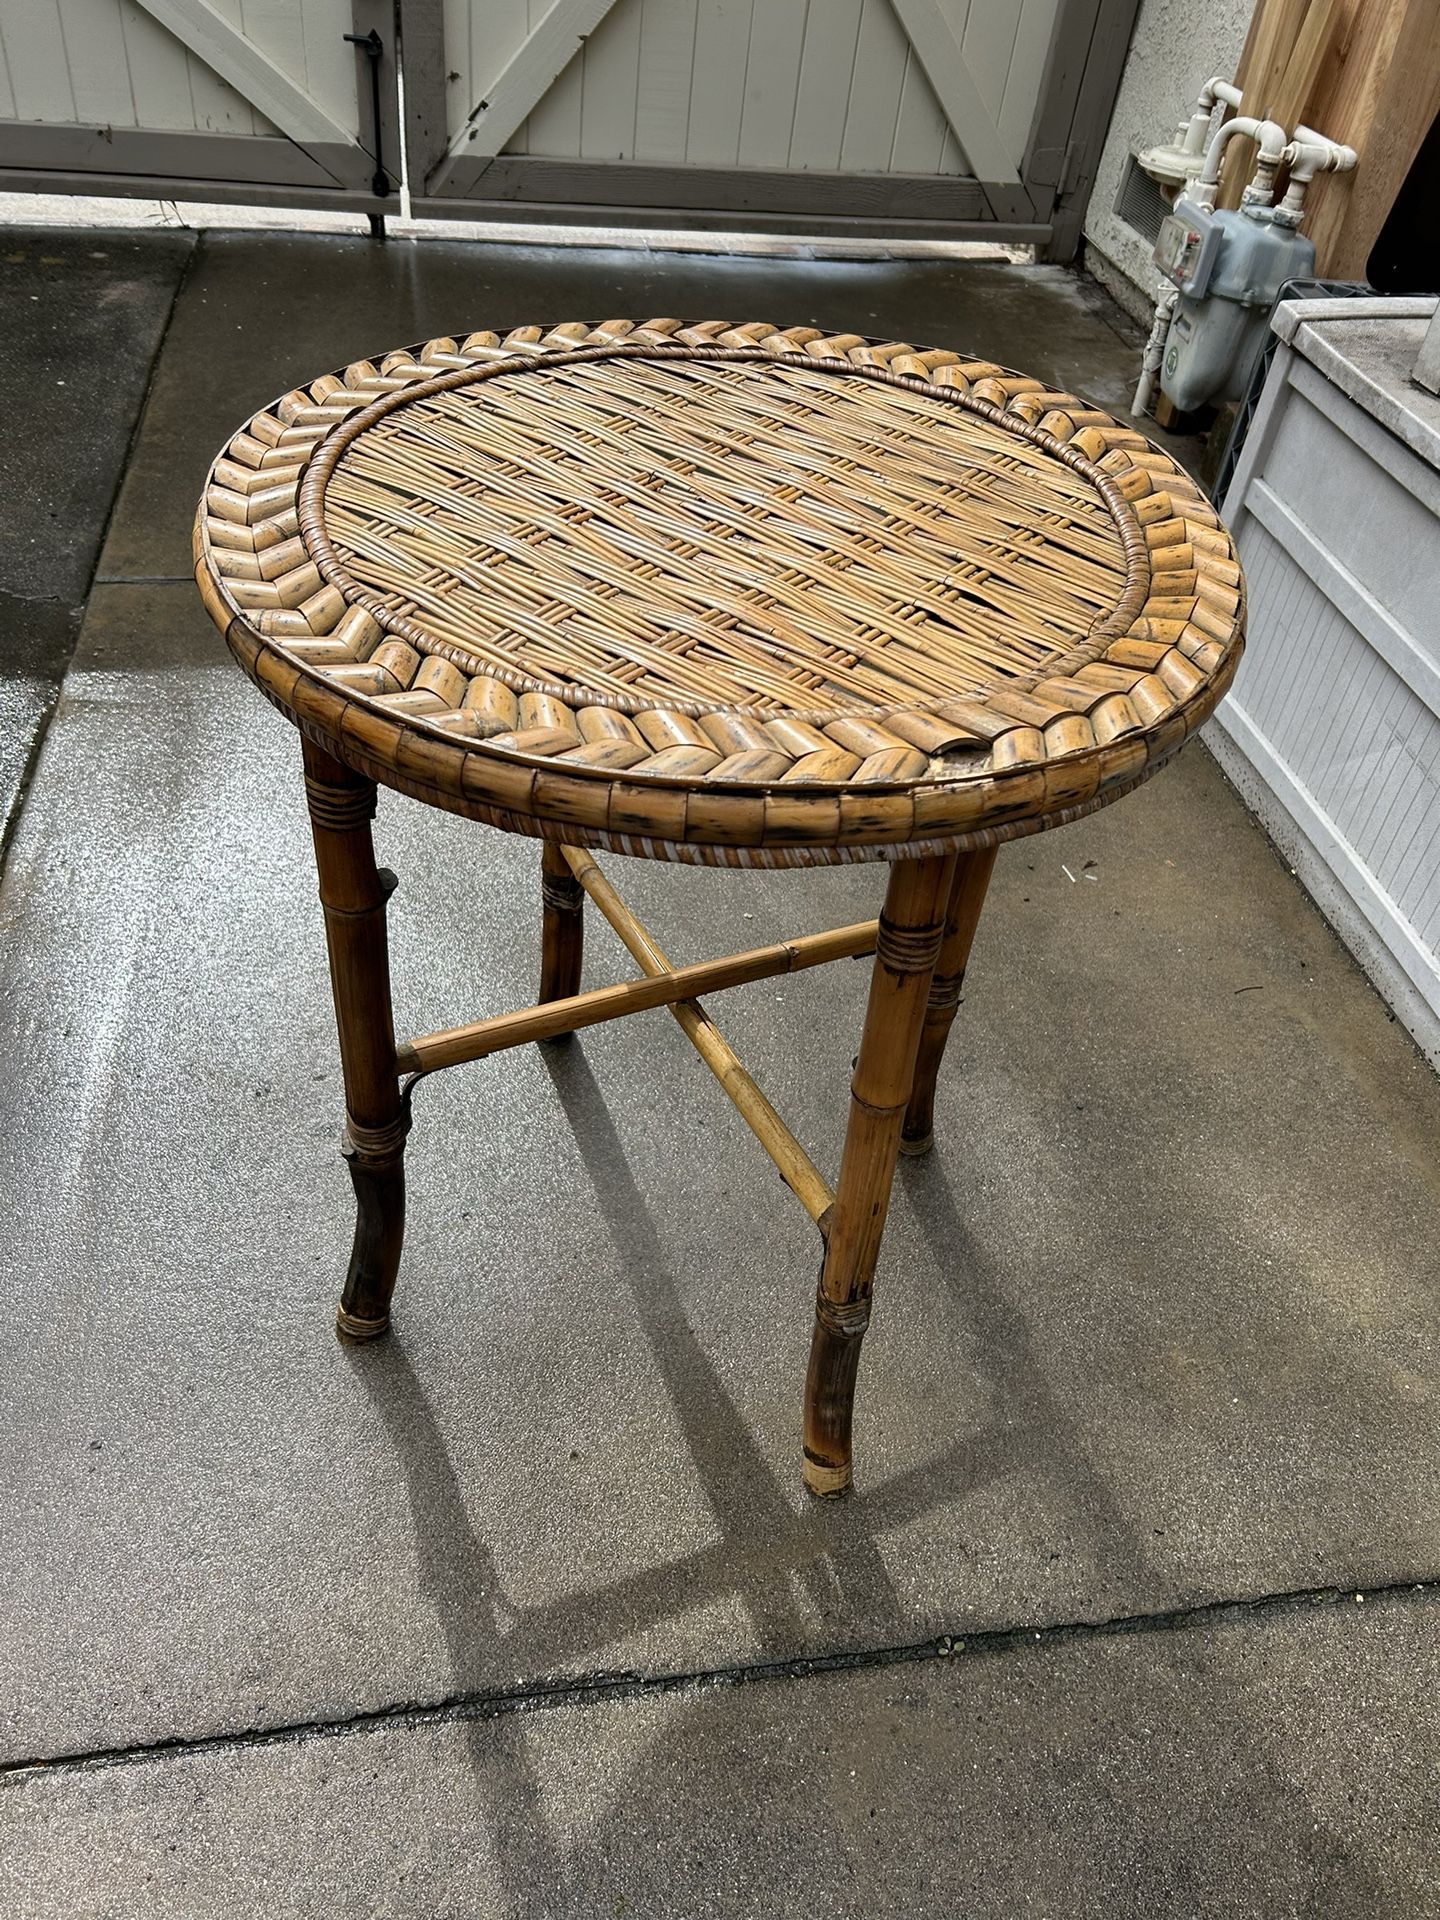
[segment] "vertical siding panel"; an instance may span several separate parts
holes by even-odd
[[[190,89],[192,116],[197,129],[232,134],[276,134],[278,130],[235,91],[192,55],[187,60],[187,75]]]
[[[1333,743],[1334,757],[1351,759],[1357,777],[1343,790],[1337,791],[1332,813],[1367,863],[1374,867],[1393,833],[1395,724],[1409,695],[1387,665],[1346,624],[1347,654],[1342,667],[1344,678],[1336,692]]]
[[[122,0],[121,17],[138,125],[149,129],[194,130],[194,117],[189,88],[187,54],[181,43],[128,0]]]
[[[1374,799],[1375,758],[1367,747],[1367,735],[1373,730],[1368,717],[1365,724],[1352,730],[1347,724],[1347,709],[1368,710],[1388,691],[1387,684],[1393,677],[1385,664],[1364,645],[1337,612],[1330,616],[1338,638],[1337,655],[1339,682],[1327,695],[1327,728],[1316,750],[1328,760],[1331,769],[1325,801],[1334,818],[1357,823]]]
[[[971,7],[962,38],[962,56],[980,94],[992,117],[998,117],[1018,29],[1021,0],[984,0],[984,4]]]
[[[1394,883],[1399,854],[1407,842],[1403,836],[1404,825],[1417,807],[1423,787],[1410,756],[1414,699],[1389,671],[1385,700],[1373,702],[1372,711],[1365,716],[1364,731],[1371,744],[1371,801],[1363,828],[1357,831],[1351,843],[1393,899],[1397,897]],[[1342,830],[1348,831],[1348,822],[1342,822]]]
[[[1440,868],[1440,835],[1435,832],[1433,822],[1436,800],[1440,795],[1440,727],[1422,713],[1422,730],[1414,750],[1417,770],[1424,790],[1430,794],[1430,808],[1416,807],[1408,819],[1408,838],[1397,835],[1394,867],[1396,895],[1416,901],[1423,920],[1428,910],[1431,919],[1440,922],[1440,887],[1435,884]]]
[[[79,118],[69,78],[61,20],[55,0],[33,0],[22,16],[13,12],[8,15],[7,47],[10,78],[18,119],[71,124]]]
[[[295,5],[293,0],[241,0],[243,35],[273,61],[296,84],[313,94],[313,87],[308,72],[304,14],[317,0],[308,0],[305,7]],[[350,29],[348,21],[337,27],[337,37]],[[328,11],[327,0],[319,0],[323,10]],[[352,50],[341,48],[348,56]]]
[[[808,0],[760,0],[754,11],[749,44],[738,156],[742,165],[783,169],[788,161],[809,8]],[[823,20],[824,0],[818,10]]]
[[[686,157],[693,164],[728,165],[737,161],[753,5],[751,0],[698,0],[694,63]]]
[[[1251,520],[1241,533],[1245,564],[1253,590],[1252,649],[1237,685],[1237,703],[1365,874],[1423,944],[1433,949],[1440,927],[1440,840],[1432,826],[1440,810],[1440,732],[1433,714],[1271,535]]]
[[[943,175],[974,177],[974,169],[953,128],[948,126],[939,171]]]
[[[914,51],[908,51],[901,92],[892,157],[892,170],[898,173],[934,174],[940,171],[948,124]]]
[[[1237,678],[1235,704],[1294,783],[1293,793],[1274,786],[1260,810],[1269,822],[1287,814],[1318,843],[1333,838],[1335,851],[1321,855],[1356,910],[1435,1011],[1440,1014],[1440,973],[1435,965],[1440,916],[1440,717],[1281,542],[1248,516],[1240,523],[1239,548],[1253,591],[1252,648]],[[1432,530],[1412,492],[1377,467],[1305,395],[1288,392],[1265,465],[1265,480],[1325,552],[1410,637],[1424,645],[1434,625],[1423,567],[1396,562],[1423,550]],[[1222,709],[1219,729],[1245,754]],[[1395,452],[1408,469],[1412,456]]]
[[[14,90],[11,83],[4,39],[3,23],[0,23],[0,116],[13,119],[19,117],[16,111]]]
[[[792,168],[828,171],[838,169],[845,110],[851,87],[863,0],[823,0],[823,7],[812,8],[806,31],[791,141],[790,164]]]
[[[58,0],[58,11],[63,37],[68,78],[77,121],[90,124],[134,127],[136,120],[125,54],[125,45],[115,0]]]
[[[1416,853],[1403,878],[1404,898],[1414,902],[1414,923],[1431,950],[1440,952],[1440,835],[1434,831],[1433,822],[1440,813],[1440,729],[1435,728],[1432,720],[1429,724],[1434,749],[1426,755],[1423,810],[1417,807]]]
[[[452,139],[490,87],[525,43],[547,8],[530,5],[530,0],[445,0],[445,37],[447,72],[457,71],[462,77],[447,87],[450,128]],[[519,142],[526,123],[522,123],[506,151],[524,150]],[[459,57],[451,52],[452,39]]]
[[[242,135],[276,135],[277,129],[236,92],[193,55],[186,53],[186,68],[194,125],[199,130]],[[242,0],[210,0],[217,12],[239,32],[244,33]]]
[[[864,0],[845,118],[840,158],[843,169],[865,172],[887,172],[890,168],[908,44],[888,0]]]
[[[1365,823],[1381,795],[1377,778],[1383,756],[1377,736],[1376,711],[1387,695],[1388,670],[1374,655],[1357,647],[1357,638],[1338,615],[1331,614],[1326,624],[1335,635],[1340,680],[1319,691],[1321,710],[1319,724],[1310,731],[1305,752],[1305,767],[1309,789],[1331,819],[1345,822],[1347,839],[1365,836]],[[1297,702],[1292,696],[1287,717],[1294,729]]]
[[[353,15],[347,0],[305,0],[298,10],[302,21],[307,92],[330,117],[358,139],[363,125],[366,140],[373,136],[368,96],[362,114],[357,95],[355,50],[344,42],[345,33],[352,30]],[[386,53],[391,53],[390,35],[386,33]]]
[[[636,158],[642,160],[677,162],[685,160],[696,29],[696,0],[643,0],[636,120]]]
[[[1024,0],[997,120],[1005,149],[1017,166],[1022,158],[1038,102],[1041,79],[1059,11],[1059,0]]]
[[[641,0],[621,0],[603,20],[583,49],[581,99],[581,155],[593,159],[630,159],[635,149],[638,64],[642,18]]]
[[[470,0],[442,0],[443,63],[447,77],[445,92],[447,136],[452,141],[475,103],[473,71],[473,40],[475,32],[475,9]],[[451,82],[447,76],[453,72],[459,77]]]
[[[1371,653],[1368,658],[1380,667],[1380,674],[1360,676],[1350,723],[1369,748],[1368,778],[1357,805],[1342,811],[1346,833],[1368,866],[1380,876],[1387,864],[1401,813],[1405,812],[1413,792],[1413,774],[1405,752],[1414,698],[1387,666]],[[1363,644],[1356,635],[1352,644],[1358,649]]]
[[[577,157],[580,151],[583,54],[583,49],[576,54],[529,116],[525,129],[530,153],[558,157]]]

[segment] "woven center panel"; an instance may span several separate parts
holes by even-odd
[[[344,569],[401,623],[485,668],[594,693],[623,705],[696,700],[770,711],[928,702],[1043,673],[1113,611],[1126,585],[1126,563],[1114,518],[1091,482],[1051,452],[961,406],[855,372],[833,374],[781,362],[726,362],[698,357],[613,359],[525,369],[423,397],[372,422],[341,455],[326,491],[325,530]]]

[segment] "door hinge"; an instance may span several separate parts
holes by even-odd
[[[1062,148],[1058,147],[1041,148],[1033,151],[1025,170],[1025,178],[1028,184],[1050,188],[1058,199],[1068,188],[1078,158],[1077,149],[1073,143]]]

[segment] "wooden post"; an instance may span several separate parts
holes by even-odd
[[[392,1017],[385,908],[396,883],[394,875],[376,867],[370,828],[376,805],[376,786],[307,739],[303,741],[306,788],[325,923],[333,995],[342,1062],[347,1115],[345,1154],[355,1192],[357,1216],[351,1259],[336,1321],[340,1336],[356,1341],[378,1338],[388,1328],[390,1303],[400,1260],[404,1226],[403,1150],[410,1120],[399,1087]]]
[[[852,1080],[852,1101],[836,1199],[819,1286],[805,1398],[803,1471],[808,1490],[817,1495],[841,1494],[851,1484],[851,1422],[860,1348],[869,1318],[874,1267],[885,1223],[902,1122],[911,1089],[932,974],[941,943],[956,863],[954,855],[898,863],[892,868],[880,922],[863,1036]]]
[[[933,1110],[938,1072],[960,1000],[967,963],[998,849],[989,848],[963,853],[958,858],[940,950],[931,983],[910,1097],[902,1126],[900,1152],[914,1156],[926,1153],[934,1143]]]
[[[542,845],[541,887],[542,901],[542,952],[539,1004],[570,997],[579,992],[583,953],[584,893],[560,845],[546,840]]]

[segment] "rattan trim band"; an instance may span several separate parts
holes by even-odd
[[[860,1339],[867,1331],[871,1316],[871,1298],[867,1296],[844,1302],[830,1300],[823,1291],[817,1289],[816,1302],[816,1319],[832,1334],[843,1339]]]
[[[305,775],[305,786],[309,813],[312,821],[325,830],[342,833],[365,827],[376,816],[377,797],[374,785],[361,789],[352,785],[338,786]]]
[[[355,1158],[365,1165],[384,1166],[400,1159],[411,1124],[407,1107],[395,1121],[380,1127],[367,1127],[347,1115],[346,1128],[347,1146]]]

